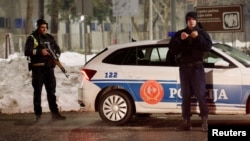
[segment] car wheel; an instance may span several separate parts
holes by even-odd
[[[130,99],[127,95],[127,93],[117,90],[113,90],[115,91],[111,91],[101,97],[98,107],[99,114],[100,116],[104,121],[109,123],[113,125],[122,125],[130,121],[133,116],[133,110],[132,103]]]

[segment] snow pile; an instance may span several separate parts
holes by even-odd
[[[31,83],[31,72],[28,71],[28,64],[27,59],[25,56],[18,54],[11,54],[8,59],[0,59],[0,65],[1,69],[0,78],[1,79],[0,86],[0,113],[26,113],[33,112],[33,89]],[[70,76],[67,79],[58,67],[55,68],[55,72],[57,83],[57,87],[56,91],[57,101],[58,106],[61,111],[74,111],[79,110],[79,105],[77,101],[78,99],[78,87],[81,80],[80,69],[84,65],[85,61],[85,56],[81,54],[73,52],[66,52],[61,54],[60,60],[62,64]],[[46,94],[45,88],[43,86],[42,97],[42,102],[43,112],[49,112],[48,104]],[[94,54],[87,56],[87,60],[94,56]]]

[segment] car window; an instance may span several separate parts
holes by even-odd
[[[167,45],[150,45],[146,46],[140,46],[130,47],[122,49],[120,49],[112,53],[106,57],[103,61],[105,63],[120,65],[132,65],[151,66],[176,66],[175,59],[174,55],[170,54],[169,51],[168,47],[165,46]]]
[[[103,61],[105,63],[113,64],[118,65],[127,65],[148,66],[177,66],[175,59],[175,56],[169,52],[169,48],[165,45],[149,45],[145,46],[138,46],[119,49],[107,56]],[[210,51],[205,53],[203,61],[206,68],[229,68],[236,67],[235,65],[224,57],[217,53],[212,50]]]
[[[152,53],[150,57],[151,62],[166,62],[166,55],[168,51],[168,48],[164,47],[156,47],[158,48],[153,48]]]
[[[214,45],[214,48],[215,46],[218,50],[219,49],[239,62],[243,64],[244,66],[249,67],[250,67],[250,56],[241,50],[225,44],[218,44],[220,43]]]
[[[222,56],[218,54],[211,50],[211,51],[205,53],[203,60],[204,62],[204,66],[207,68],[231,68],[236,66],[230,61],[226,59]]]
[[[121,49],[116,51],[109,55],[105,58],[104,58],[103,62],[106,63],[120,65],[118,64],[122,64],[123,61],[125,56],[128,54],[129,49],[125,48],[126,49]]]
[[[137,47],[136,50],[137,54],[137,58],[136,65],[156,66],[170,66],[170,63],[167,62],[175,62],[175,60],[174,56],[168,53],[169,52],[169,48],[165,45],[153,45],[155,46],[151,46]],[[177,63],[173,63],[171,64],[175,64]],[[168,58],[167,56],[168,54]]]
[[[108,50],[108,48],[106,48],[104,49],[97,54],[85,63],[85,65],[86,65],[93,60],[98,56]]]
[[[137,65],[141,65],[154,66],[167,66],[167,62],[166,57],[168,55],[166,55],[168,51],[168,48],[166,47],[158,47],[154,46],[156,47],[149,46],[151,47],[137,48],[137,55],[138,53],[137,60]]]

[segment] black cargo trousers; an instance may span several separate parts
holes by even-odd
[[[45,89],[47,93],[47,98],[49,106],[51,113],[58,113],[58,107],[56,102],[56,98],[55,94],[56,90],[56,79],[54,73],[54,67],[42,66],[37,66],[32,68],[32,85],[34,89],[34,99],[33,97],[34,111],[36,116],[40,116],[42,113],[41,100],[41,96],[43,85],[45,85]]]

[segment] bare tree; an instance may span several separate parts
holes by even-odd
[[[164,24],[163,22],[164,26],[164,33],[167,33],[168,29],[168,28],[169,14],[168,16],[170,1],[168,0],[163,0],[162,2],[164,14]]]
[[[138,25],[136,21],[135,22],[135,17],[133,16],[132,15],[131,20],[133,27],[135,30],[138,36],[139,40],[146,39],[148,36],[148,31],[147,33],[148,28],[149,18],[149,9],[148,11],[149,7],[149,1],[147,0],[143,0],[145,1],[142,1],[144,8],[143,7],[144,11],[143,10],[144,14],[144,20],[143,24],[144,23],[142,31],[143,31],[143,35],[142,37],[139,33],[140,31],[138,30],[140,30]]]
[[[143,39],[147,39],[148,35],[147,28],[148,30],[149,16],[149,0],[146,0],[144,4],[144,19],[143,34]]]
[[[39,9],[38,7],[39,11],[38,10],[39,14],[38,12],[39,15],[39,18],[42,19],[44,18],[44,0],[39,0],[39,7],[38,5]]]
[[[131,22],[132,20],[133,27],[137,34],[139,39],[148,39],[149,36],[148,31],[149,22],[153,22],[153,29],[155,29],[157,25],[156,23],[161,23],[159,24],[163,25],[164,29],[163,28],[164,32],[162,33],[166,33],[168,30],[169,12],[169,8],[170,0],[153,0],[153,2],[151,6],[153,7],[153,15],[152,20],[154,21],[149,21],[149,1],[147,0],[143,0],[142,2],[144,6],[144,15],[143,36],[140,36],[139,33],[139,27],[134,17],[131,17]]]
[[[59,18],[58,19],[59,15],[59,8],[55,8],[58,7],[59,0],[51,0],[50,9],[50,13],[49,13],[51,17],[51,25],[50,29],[51,28],[50,30],[52,34],[57,34],[58,32]]]
[[[27,8],[26,21],[25,30],[25,34],[28,34],[32,32],[32,26],[33,28],[32,23],[33,8],[33,0],[28,0],[27,3]]]

